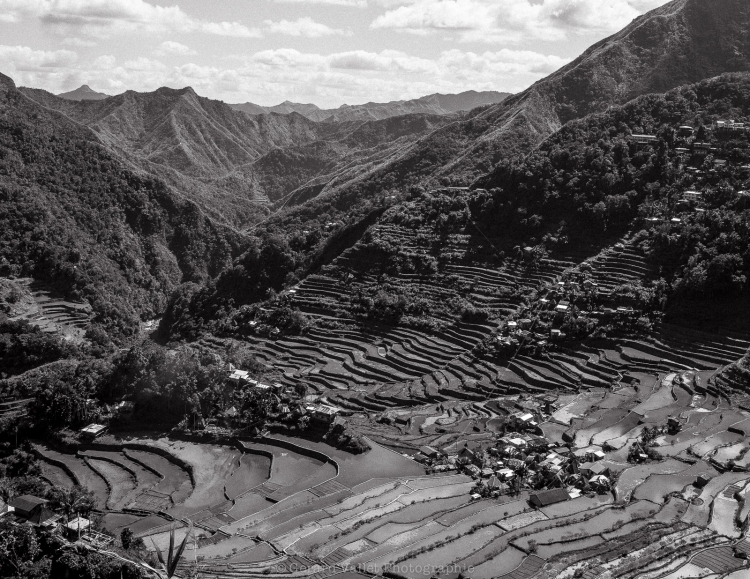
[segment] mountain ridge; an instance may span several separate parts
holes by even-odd
[[[501,102],[512,94],[494,91],[483,91],[479,92],[471,90],[456,94],[445,94],[437,93],[414,99],[395,101],[384,103],[369,102],[361,105],[345,105],[332,109],[323,109],[313,104],[304,104],[287,101],[273,107],[264,107],[253,103],[229,104],[232,108],[251,114],[266,114],[274,112],[284,114],[296,112],[316,122],[338,122],[354,120],[382,120],[394,116],[417,113],[447,115]]]
[[[185,282],[201,283],[218,274],[245,245],[245,241],[235,232],[208,219],[195,204],[188,201],[150,174],[135,171],[101,143],[95,132],[59,111],[42,106],[16,87],[12,79],[0,73],[0,197],[4,210],[0,216],[0,276],[33,277],[75,300],[86,300],[94,312],[92,321],[112,337],[127,338],[137,332],[141,319],[155,317],[162,312],[173,289]]]
[[[330,183],[321,189],[314,207],[299,209],[306,214],[329,211],[328,195],[337,204],[351,206],[362,202],[362,191],[374,191],[387,176],[395,176],[395,182],[428,187],[439,185],[467,186],[490,171],[502,159],[527,154],[567,122],[629,101],[641,94],[660,92],[727,72],[750,70],[750,35],[744,34],[750,25],[750,5],[742,0],[675,0],[637,18],[621,31],[593,45],[573,61],[525,90],[506,99],[501,103],[477,110],[446,124],[412,144],[390,163],[375,167],[358,176],[356,183]],[[296,213],[287,217],[280,215],[273,218],[278,223],[299,218]]]
[[[102,101],[74,101],[62,99],[43,90],[23,88],[18,89],[43,106],[61,112],[74,121],[93,130],[104,144],[135,166],[164,179],[216,219],[239,225],[255,222],[269,213],[271,204],[314,179],[336,174],[339,170],[382,157],[386,152],[427,133],[445,120],[439,115],[405,115],[381,120],[317,123],[296,112],[285,114],[275,113],[253,116],[233,109],[225,103],[201,97],[190,87],[175,89],[163,87],[147,94],[130,90]]]

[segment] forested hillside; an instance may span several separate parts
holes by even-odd
[[[374,193],[393,184],[403,189],[418,184],[427,187],[438,185],[467,185],[488,172],[501,160],[527,154],[568,121],[601,111],[614,104],[623,104],[642,94],[657,93],[723,73],[750,70],[750,41],[746,31],[750,15],[750,6],[742,0],[675,0],[638,18],[620,32],[594,45],[568,65],[497,105],[478,110],[437,130],[380,164],[368,168],[351,181],[333,180],[306,206],[274,217],[282,227],[291,222],[304,222],[324,213],[347,212],[362,203],[366,204]]]
[[[3,209],[0,213],[0,276],[29,276],[48,283],[71,298],[87,300],[94,309],[94,322],[115,337],[129,336],[137,330],[140,320],[159,316],[174,288],[185,281],[202,282],[219,273],[246,244],[237,234],[208,220],[195,205],[174,194],[163,182],[128,169],[99,143],[95,135],[62,115],[39,106],[16,89],[12,80],[0,75],[0,197]]]
[[[542,257],[584,260],[629,233],[639,232],[632,242],[642,249],[663,283],[659,289],[676,321],[697,325],[731,324],[733,318],[712,307],[713,300],[747,302],[750,267],[748,196],[738,193],[750,187],[750,148],[746,132],[726,135],[710,128],[720,118],[744,119],[750,116],[750,74],[721,76],[659,95],[645,95],[624,106],[569,123],[524,160],[505,161],[468,190],[424,192],[417,188],[401,192],[403,202],[389,208],[370,206],[369,220],[363,215],[346,228],[340,224],[325,246],[345,256],[322,269],[344,286],[351,284],[350,274],[365,285],[342,293],[334,308],[339,314],[399,324],[405,316],[413,327],[435,328],[447,320],[485,320],[496,315],[470,296],[461,300],[462,285],[449,277],[453,263],[494,268],[517,260],[520,248],[529,247]],[[223,312],[229,298],[235,306],[253,303],[262,296],[258,283],[268,279],[266,286],[278,290],[327,263],[314,260],[326,250],[311,254],[312,231],[302,232],[296,226],[274,235],[271,254],[265,245],[241,257],[211,285],[188,299],[174,301],[166,321],[195,337],[197,319],[210,320],[209,328],[224,328]],[[451,288],[451,299],[431,299],[395,280],[403,275],[408,278],[426,276]],[[689,148],[692,140],[678,135],[679,125],[695,125],[703,138],[714,140],[714,152],[706,158],[693,156]],[[685,189],[704,190],[705,205],[696,212],[681,199]],[[393,227],[414,231],[420,250],[387,233]],[[630,142],[631,133],[658,134],[655,144],[643,147]],[[356,232],[359,241],[345,243],[346,232]],[[702,313],[697,316],[684,311],[685,302]],[[457,251],[457,239],[469,247]],[[329,234],[318,226],[316,236]]]
[[[43,106],[60,112],[92,130],[106,146],[135,166],[165,180],[216,220],[238,226],[255,223],[273,211],[291,193],[317,179],[325,183],[344,174],[353,175],[371,163],[377,163],[445,122],[441,114],[415,114],[383,119],[323,123],[315,122],[296,112],[252,115],[233,109],[225,103],[200,97],[190,87],[178,90],[162,88],[150,93],[128,92],[102,100],[73,101],[57,97],[43,90],[21,88],[23,93]]]

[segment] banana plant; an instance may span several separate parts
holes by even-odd
[[[160,564],[167,578],[171,579],[175,574],[179,560],[182,555],[190,537],[193,531],[192,521],[185,536],[177,549],[175,551],[175,525],[172,525],[170,532],[170,542],[166,560],[162,552],[156,545],[152,537],[152,542],[155,549]]]

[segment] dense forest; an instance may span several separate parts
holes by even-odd
[[[202,282],[218,274],[245,245],[238,234],[212,223],[192,204],[181,199],[160,181],[131,171],[104,149],[93,134],[70,121],[62,115],[43,108],[22,95],[7,77],[0,77],[0,198],[4,210],[0,214],[0,276],[30,277],[47,282],[72,299],[85,299],[94,310],[94,323],[116,339],[133,335],[142,319],[157,317],[164,309],[172,291],[183,282]]]
[[[635,226],[642,229],[637,240],[673,287],[673,301],[698,298],[709,304],[713,298],[747,298],[750,269],[749,200],[742,192],[748,188],[750,153],[747,133],[724,135],[709,128],[716,119],[745,120],[750,114],[750,75],[733,73],[675,90],[663,95],[649,95],[604,113],[570,123],[521,162],[504,161],[489,175],[476,183],[477,192],[470,201],[473,217],[490,236],[508,238],[531,245],[542,243],[549,249],[621,234]],[[699,141],[711,138],[715,148],[706,158],[684,159],[677,149],[688,145],[676,133],[680,125],[696,126]],[[704,211],[694,211],[680,200],[684,191],[695,188],[703,193]],[[656,145],[640,148],[626,140],[633,133],[657,134]],[[660,218],[657,226],[644,227],[643,218]],[[728,163],[715,165],[717,159]]]

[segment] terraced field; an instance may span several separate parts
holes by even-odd
[[[365,270],[356,245],[287,292],[289,302],[316,322],[303,335],[268,338],[249,332],[243,342],[282,386],[306,385],[308,394],[341,408],[349,429],[365,437],[372,449],[356,456],[322,443],[291,436],[278,425],[269,437],[207,445],[168,439],[107,440],[74,456],[39,447],[46,478],[55,485],[83,484],[93,490],[110,531],[130,527],[136,535],[164,545],[173,520],[184,533],[191,522],[198,529],[185,560],[198,562],[200,576],[221,578],[279,576],[356,579],[387,573],[398,578],[478,579],[686,577],[747,571],[744,560],[734,555],[746,537],[750,472],[750,413],[728,394],[725,367],[750,348],[750,335],[704,333],[665,323],[638,337],[563,342],[546,348],[560,322],[551,300],[563,298],[585,308],[584,287],[596,287],[599,305],[585,314],[612,321],[629,315],[616,289],[629,282],[647,282],[657,276],[629,236],[608,250],[577,255],[553,255],[531,262],[522,255],[507,258],[502,266],[482,265],[469,255],[476,240],[468,235],[438,236],[434,231],[380,223],[369,231],[372,240],[397,245],[405,263],[433,258],[436,270],[426,276],[407,266],[394,272],[385,261],[369,261]],[[438,305],[428,313],[434,330],[361,323],[354,318],[359,297],[386,283]],[[538,344],[505,357],[478,355],[485,348],[513,335],[517,345]],[[531,497],[544,488],[564,488],[577,498],[538,507]],[[221,354],[236,339],[205,337],[196,347]],[[464,321],[454,307],[456,302],[486,312],[482,322]],[[552,321],[547,334],[539,334],[531,319]],[[543,450],[530,452],[538,436],[544,437]],[[509,331],[511,321],[528,333]],[[603,471],[606,485],[591,475]]]
[[[245,443],[247,452],[160,440],[157,445],[192,465],[192,479],[226,490],[229,499],[182,517],[194,521],[201,531],[186,560],[197,559],[200,572],[207,577],[258,577],[269,574],[322,577],[359,573],[378,574],[389,572],[413,579],[436,576],[454,579],[459,572],[475,578],[524,577],[644,577],[689,576],[694,568],[715,568],[719,574],[746,568],[729,545],[743,535],[733,521],[748,514],[736,498],[747,490],[750,473],[718,471],[714,457],[723,446],[711,446],[701,460],[692,450],[712,436],[728,445],[733,441],[720,435],[750,419],[750,415],[707,393],[683,396],[683,380],[693,372],[674,368],[632,386],[562,396],[541,426],[568,416],[567,432],[574,452],[583,456],[613,439],[635,440],[644,426],[660,426],[667,416],[679,416],[685,427],[677,433],[663,432],[656,448],[665,457],[640,463],[628,462],[621,447],[610,446],[603,460],[616,483],[612,492],[592,493],[537,510],[529,504],[532,488],[523,488],[518,496],[507,493],[474,501],[470,495],[476,481],[462,473],[424,475],[415,462],[373,443],[372,455],[347,455],[324,444],[293,440],[311,450],[328,453],[328,459],[312,459],[260,442]],[[457,448],[450,438],[468,422],[484,425],[460,439],[473,444],[493,443],[498,435],[486,428],[491,419],[503,420],[503,409],[519,397],[494,398],[491,403],[456,401],[393,410],[421,420],[415,432],[408,425],[368,423],[382,439],[399,438],[402,445],[428,444],[449,454]],[[162,542],[167,528],[151,515],[134,522],[123,519],[116,520]],[[328,464],[334,465],[328,481],[306,478]],[[630,404],[632,409],[613,414],[615,397]],[[364,430],[367,417],[355,414],[348,419]],[[702,487],[696,482],[701,475],[710,482]],[[219,496],[203,488],[202,497]],[[206,464],[206,452],[215,458],[210,466]],[[185,507],[172,513],[190,513]]]
[[[550,295],[581,296],[582,289],[570,281],[584,277],[596,287],[599,302],[609,307],[611,312],[592,312],[606,316],[622,305],[614,295],[616,288],[631,282],[647,283],[657,277],[640,248],[627,236],[615,246],[591,254],[551,255],[532,263],[520,257],[507,257],[502,266],[478,264],[472,250],[483,239],[469,235],[441,235],[424,226],[414,229],[384,221],[370,228],[367,236],[372,242],[397,247],[404,261],[434,259],[438,271],[423,275],[404,267],[394,272],[380,257],[362,253],[356,244],[319,272],[304,279],[289,292],[290,303],[314,321],[337,323],[335,331],[314,326],[302,335],[272,339],[250,335],[244,341],[284,386],[303,384],[345,409],[377,413],[395,408],[455,400],[483,401],[500,395],[521,392],[575,391],[582,387],[607,389],[628,374],[691,368],[700,373],[685,386],[693,392],[696,380],[704,380],[700,386],[714,388],[723,378],[712,373],[743,356],[750,346],[750,334],[723,333],[710,334],[664,323],[658,325],[649,336],[608,342],[572,343],[540,353],[516,353],[509,362],[474,356],[477,345],[492,339],[506,322],[550,310]],[[430,316],[440,330],[428,331],[403,325],[392,327],[358,323],[353,316],[357,296],[379,286],[386,282],[407,294],[427,297],[434,306]],[[450,308],[458,301],[486,311],[487,320],[481,323],[461,321]],[[197,347],[221,353],[227,346],[227,340],[207,337]],[[546,337],[530,335],[527,341]],[[612,430],[627,428],[625,422]]]
[[[35,325],[39,326],[43,331],[58,333],[68,339],[81,340],[90,324],[90,320],[92,312],[90,305],[83,302],[68,301],[41,283],[28,278],[13,280],[33,297],[33,305],[13,319],[24,319]]]

